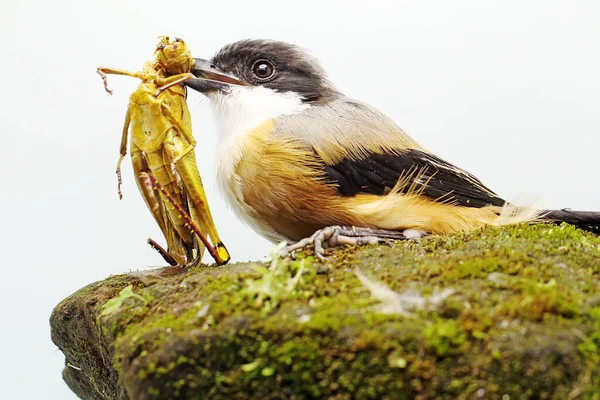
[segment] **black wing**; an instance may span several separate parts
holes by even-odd
[[[505,201],[486,187],[474,176],[433,155],[419,150],[408,149],[396,154],[379,154],[373,153],[366,157],[357,160],[345,159],[334,165],[326,165],[324,169],[329,182],[334,183],[342,196],[353,196],[360,193],[366,193],[382,195],[389,192],[401,178],[407,182],[400,189],[401,193],[418,192],[436,201],[450,203],[468,207],[503,206]]]

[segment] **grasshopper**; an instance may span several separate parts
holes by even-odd
[[[131,130],[130,151],[136,182],[144,200],[166,239],[168,250],[164,250],[155,242],[149,239],[149,243],[162,254],[166,261],[173,265],[192,265],[199,262],[206,246],[219,266],[230,261],[230,255],[220,239],[210,211],[196,162],[194,150],[196,143],[191,131],[191,119],[186,100],[186,90],[182,82],[194,77],[190,72],[194,65],[194,60],[184,41],[178,38],[159,37],[154,60],[145,63],[141,72],[135,72],[101,67],[96,70],[103,80],[105,89],[110,95],[112,92],[107,86],[107,73],[139,78],[142,82],[130,97],[122,133],[119,159],[117,163],[118,193],[122,199],[121,163],[127,153],[127,139]],[[148,175],[155,179],[156,184],[147,185]],[[160,198],[161,189],[168,193],[168,197]],[[205,231],[213,245],[203,236]]]

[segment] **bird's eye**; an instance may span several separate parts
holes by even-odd
[[[259,60],[254,63],[252,70],[254,74],[259,80],[264,81],[271,79],[274,75],[275,71],[275,67],[270,61],[262,59],[264,60]]]

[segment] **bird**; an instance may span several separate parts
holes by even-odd
[[[226,45],[210,59],[195,58],[193,77],[185,82],[186,86],[207,96],[212,106],[218,132],[217,167],[218,187],[235,213],[259,234],[275,243],[287,241],[287,253],[313,245],[316,256],[324,258],[324,248],[344,244],[370,244],[388,242],[395,239],[412,239],[434,234],[448,234],[476,229],[489,225],[495,226],[527,222],[566,222],[595,233],[600,233],[600,212],[561,210],[543,210],[511,204],[488,188],[474,175],[440,158],[415,141],[391,119],[370,105],[347,97],[330,81],[318,60],[298,46],[280,41],[261,39],[246,39]]]

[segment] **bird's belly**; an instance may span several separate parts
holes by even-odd
[[[278,243],[289,238],[275,231],[265,218],[252,207],[245,202],[241,190],[239,178],[236,174],[228,178],[220,177],[219,179],[221,192],[224,196],[229,206],[242,221],[262,236],[274,243]]]
[[[335,205],[341,199],[335,189],[325,184],[322,179],[322,173],[315,165],[314,155],[310,152],[286,138],[274,138],[268,135],[270,126],[266,125],[256,129],[250,134],[222,143],[218,153],[217,177],[221,191],[234,212],[246,223],[263,236],[274,242],[285,240],[296,241],[311,235],[318,229],[331,225],[340,224],[351,225],[357,222],[344,213]]]
[[[275,243],[285,240],[290,241],[297,241],[312,235],[317,230],[331,225],[344,224],[341,220],[332,219],[333,215],[327,212],[328,204],[322,204],[317,200],[306,204],[295,202],[295,198],[282,196],[276,192],[271,191],[268,185],[263,186],[262,196],[256,197],[248,194],[248,190],[243,190],[244,183],[239,185],[240,177],[236,175],[232,180],[232,184],[226,189],[228,202],[240,218],[262,236]]]
[[[274,243],[278,243],[288,238],[276,232],[261,215],[250,205],[245,201],[244,194],[244,187],[247,183],[244,176],[240,176],[238,172],[240,165],[245,165],[247,158],[253,158],[253,151],[249,150],[257,145],[246,136],[238,137],[231,136],[219,144],[217,155],[217,163],[216,165],[218,186],[228,205],[241,220],[262,236]]]
[[[226,168],[223,164],[223,159],[221,156],[217,168],[217,180],[220,192],[224,197],[228,205],[241,220],[262,236],[275,243],[285,240],[285,238],[273,232],[271,228],[258,216],[254,209],[244,202],[241,181],[234,168]]]
[[[281,192],[282,187],[276,188],[269,184],[277,181],[277,177],[263,179],[249,175],[245,170],[245,164],[243,160],[233,173],[227,174],[225,170],[218,170],[218,179],[221,191],[225,197],[228,204],[241,220],[252,228],[259,234],[272,242],[277,243],[284,240],[296,241],[309,236],[316,230],[329,225],[324,218],[319,218],[323,221],[315,221],[314,215],[326,216],[327,212],[321,213],[319,209],[320,205],[318,200],[305,202],[299,201],[297,197],[289,196]],[[328,204],[324,204],[325,210]]]

